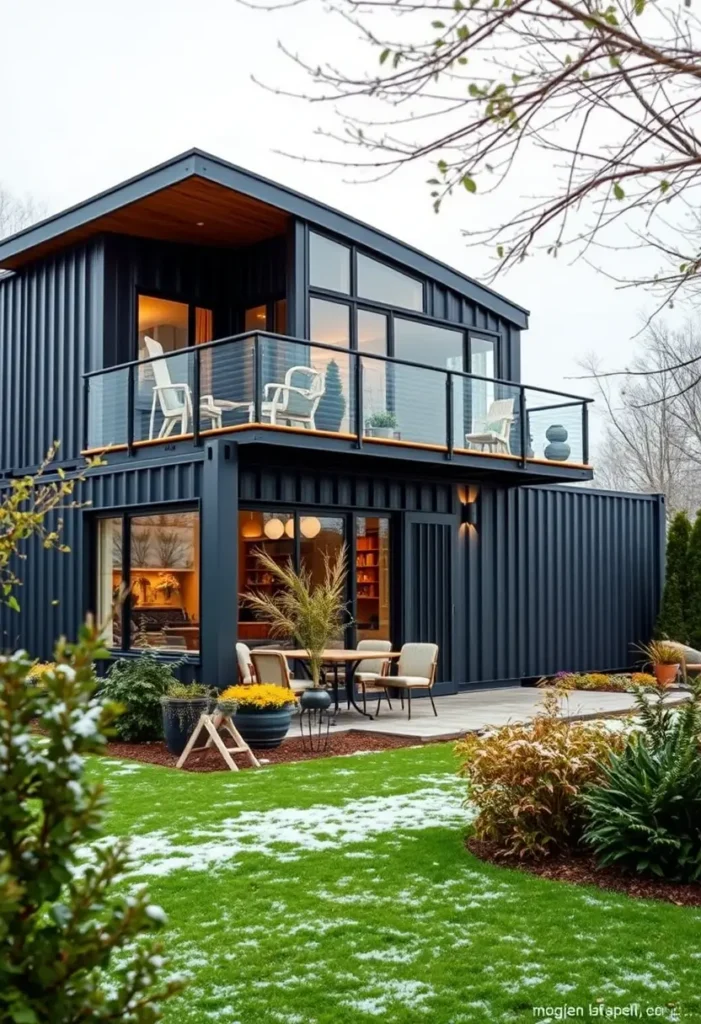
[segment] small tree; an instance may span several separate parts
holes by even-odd
[[[292,639],[308,652],[313,687],[319,686],[323,663],[322,654],[332,640],[337,639],[342,633],[345,608],[346,549],[344,544],[333,558],[324,551],[324,577],[321,583],[314,584],[310,573],[304,566],[296,573],[291,561],[286,565],[280,565],[263,550],[255,552],[261,567],[269,573],[281,589],[273,594],[250,592],[243,595],[245,602],[271,624],[271,634],[276,637]]]
[[[687,564],[688,594],[686,604],[686,629],[689,644],[695,648],[701,647],[701,510],[696,517],[691,532],[688,550]]]
[[[147,1024],[161,1019],[160,1004],[183,986],[178,978],[163,979],[161,946],[152,939],[139,944],[123,965],[115,964],[113,954],[161,927],[166,918],[160,908],[149,904],[145,891],[119,896],[110,890],[129,865],[126,843],[92,846],[88,856],[80,851],[99,835],[104,813],[103,787],[85,781],[83,755],[103,749],[106,730],[120,708],[95,698],[94,658],[107,656],[101,646],[98,629],[88,623],[75,646],[60,640],[55,651],[55,666],[42,674],[40,684],[28,676],[33,662],[23,651],[0,659],[0,1020],[21,1024],[70,1024],[82,1020]],[[32,722],[38,722],[44,736],[31,731]]]
[[[660,638],[666,638],[687,643],[689,624],[687,619],[689,592],[689,546],[692,528],[686,511],[680,511],[675,515],[668,532],[667,545],[665,583],[656,630],[656,635]]]
[[[325,377],[325,391],[320,401],[315,420],[319,429],[335,432],[339,431],[342,423],[346,407],[346,402],[339,367],[335,359],[331,359],[327,365]]]

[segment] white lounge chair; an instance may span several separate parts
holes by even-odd
[[[510,441],[510,433],[512,424],[514,420],[514,399],[501,399],[491,403],[484,420],[477,431],[465,435],[465,447],[483,450],[490,450],[511,454]]]
[[[156,408],[160,406],[163,422],[157,436],[163,438],[168,437],[179,422],[181,435],[189,432],[189,425],[193,415],[193,405],[190,384],[183,382],[172,382],[170,374],[170,360],[164,356],[162,345],[154,339],[146,336],[144,340],[148,354],[154,360],[148,364],[152,369],[154,380],[149,427],[149,440],[154,438]],[[246,407],[251,419],[251,403],[216,399],[211,395],[202,395],[200,399],[199,415],[211,421],[212,428],[222,428],[222,412]],[[180,350],[179,354],[184,355],[188,350]]]
[[[325,379],[323,374],[315,368],[306,366],[293,366],[286,372],[284,383],[267,383],[264,388],[264,400],[261,406],[261,416],[263,420],[268,419],[271,424],[291,425],[300,423],[307,429],[315,429],[315,413],[325,390]]]
[[[241,642],[236,642],[236,653],[240,679],[241,684],[251,684],[255,682],[253,666],[251,656],[251,652],[248,646]]]

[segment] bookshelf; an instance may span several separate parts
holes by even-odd
[[[387,538],[380,539],[380,520],[369,518],[366,521],[366,533],[356,538],[356,592],[358,636],[361,639],[370,639],[387,631],[389,621],[388,572]]]

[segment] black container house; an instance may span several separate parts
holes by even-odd
[[[168,658],[184,659],[193,675],[220,687],[236,679],[235,643],[266,644],[268,631],[238,598],[247,589],[273,586],[255,556],[259,547],[321,573],[325,555],[345,543],[349,555],[347,645],[361,638],[438,641],[440,689],[528,680],[561,669],[617,669],[630,665],[632,643],[650,637],[661,584],[665,512],[661,497],[600,492],[570,485],[589,480],[588,400],[521,381],[521,333],[529,324],[526,310],[423,253],[324,205],[195,149],[0,243],[0,485],[36,469],[53,439],[61,442],[59,458],[48,470],[76,471],[87,453],[105,452],[105,465],[90,472],[80,497],[92,504],[65,517],[70,556],[33,549],[23,568],[22,612],[3,611],[1,647],[23,646],[45,658],[59,633],[73,634],[88,609],[107,621],[119,584],[129,584],[129,598],[107,628],[109,646],[127,656],[146,643]]]

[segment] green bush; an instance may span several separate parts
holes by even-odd
[[[689,545],[692,529],[687,513],[681,510],[675,516],[670,526],[667,537],[665,582],[655,634],[658,639],[669,639],[686,644],[689,638],[689,606]]]
[[[543,709],[531,722],[504,726],[484,736],[470,735],[458,743],[456,752],[462,761],[462,772],[468,779],[468,800],[478,811],[474,824],[476,838],[494,843],[499,857],[541,857],[579,845],[585,818],[579,797],[587,784],[601,777],[609,751],[623,746],[625,739],[620,733],[613,733],[602,724],[568,722],[560,716],[557,694],[548,690],[543,700]]]
[[[163,735],[162,723],[161,698],[171,686],[180,684],[173,670],[173,664],[161,661],[151,653],[143,653],[138,658],[118,660],[110,669],[100,687],[100,695],[120,705],[124,710],[115,723],[115,731],[120,739],[126,742],[139,742],[161,739]]]
[[[697,683],[688,702],[674,710],[666,706],[664,692],[651,704],[641,693],[636,696],[643,729],[633,735],[624,749],[611,755],[600,782],[590,787],[582,798],[589,817],[584,839],[592,847],[601,866],[615,865],[626,871],[644,875],[654,875],[670,881],[700,881],[701,874],[701,684]]]
[[[162,1018],[161,1004],[183,985],[175,978],[164,978],[162,949],[152,936],[166,918],[160,908],[149,904],[145,891],[123,887],[129,854],[125,842],[92,845],[89,857],[80,853],[100,835],[104,814],[103,789],[85,778],[84,755],[104,750],[105,734],[118,709],[95,698],[94,657],[104,655],[96,630],[86,627],[77,646],[60,642],[55,653],[56,664],[42,673],[40,685],[31,678],[32,661],[23,651],[0,659],[0,989],[0,1021],[17,1024],[72,1024],[79,1021],[149,1024]],[[121,880],[122,895],[114,890],[115,881]],[[32,723],[38,723],[42,733],[32,732]]]

